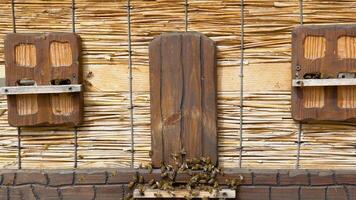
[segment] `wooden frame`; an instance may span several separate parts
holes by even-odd
[[[6,35],[5,44],[5,62],[6,84],[8,87],[1,90],[8,95],[8,120],[11,126],[47,126],[58,125],[75,126],[80,124],[82,120],[82,115],[83,99],[80,86],[82,79],[80,64],[80,37],[73,33],[24,34],[14,33]],[[18,85],[23,80],[31,80],[35,85]],[[65,80],[63,84],[60,80]],[[59,92],[63,94],[53,94]]]
[[[134,199],[138,199],[163,198],[168,198],[166,199],[173,198],[183,198],[187,197],[198,198],[205,199],[203,198],[231,199],[231,198],[235,199],[236,197],[236,190],[228,189],[221,189],[221,190],[210,193],[207,191],[202,191],[196,190],[197,194],[195,196],[191,195],[189,191],[187,190],[181,189],[169,192],[163,190],[153,189],[146,189],[144,193],[144,195],[141,195],[138,189],[134,189],[133,195]]]
[[[312,25],[310,26],[299,26],[294,29],[292,35],[292,94],[292,118],[299,121],[317,121],[321,120],[332,121],[356,121],[356,92],[355,79],[342,79],[337,76],[341,73],[356,73],[356,55],[353,48],[356,43],[356,25],[334,25],[324,26]],[[311,74],[308,80],[304,79]]]

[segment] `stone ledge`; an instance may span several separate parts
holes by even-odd
[[[128,191],[127,184],[131,181],[132,177],[137,171],[144,176],[145,181],[149,181],[153,178],[160,179],[160,170],[154,170],[150,174],[148,170],[139,170],[123,168],[116,169],[107,169],[47,170],[0,170],[0,200],[15,199],[87,199],[119,199],[125,195]],[[289,170],[233,169],[224,169],[224,176],[219,176],[218,181],[222,184],[226,183],[224,179],[237,177],[241,175],[244,177],[244,181],[240,187],[237,195],[242,200],[257,199],[263,199],[274,200],[285,199],[285,195],[289,195],[289,199],[339,199],[356,198],[356,171],[344,170]],[[184,182],[190,178],[187,174],[180,174],[177,178],[179,182]]]

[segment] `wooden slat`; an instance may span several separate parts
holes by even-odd
[[[161,105],[161,64],[161,51],[153,51],[153,50],[149,52],[150,60],[150,66],[156,66],[150,68],[150,98],[153,100],[151,104],[151,111],[152,145],[152,159],[153,165],[157,166],[160,164],[159,161],[163,160],[163,134],[162,130],[163,126],[163,123],[161,115],[162,114]],[[150,43],[150,49],[161,49],[161,41],[159,37]]]
[[[182,52],[182,38],[180,34],[173,34],[171,35],[162,35],[161,42],[161,48],[156,50],[161,52],[161,88],[161,109],[162,114],[161,115],[163,123],[163,129],[164,161],[168,163],[174,162],[171,154],[180,152],[182,143],[181,142],[182,125],[181,124],[182,115],[183,87],[183,81]],[[156,49],[152,49],[153,52]],[[151,67],[157,67],[156,65]]]
[[[82,85],[78,84],[74,84],[76,85],[48,85],[28,86],[18,86],[4,87],[0,88],[0,94],[9,95],[31,94],[47,94],[66,93],[72,93],[81,92],[82,90]]]
[[[295,87],[308,87],[327,86],[349,86],[356,85],[356,78],[335,78],[331,79],[296,79],[292,80],[292,86]]]
[[[161,198],[165,198],[169,199],[170,198],[183,198],[188,197],[191,195],[189,190],[181,190],[183,189],[173,191],[169,193],[169,192],[163,190],[153,189],[146,189],[144,193],[144,195],[141,195],[138,189],[134,189],[133,195],[134,199],[144,199],[151,198],[155,199],[156,198],[160,199]],[[221,189],[221,190],[210,193],[209,191],[202,191],[196,190],[197,194],[196,196],[192,196],[192,198],[200,198],[198,199],[207,198],[213,198],[220,199],[218,198],[225,199],[236,198],[236,190],[228,189]]]
[[[217,152],[215,148],[218,146],[217,141],[217,114],[216,103],[217,99],[216,88],[216,57],[215,46],[213,42],[209,38],[202,36],[201,39],[201,49],[202,65],[203,69],[202,76],[203,79],[202,84],[202,115],[202,124],[203,150],[202,155],[209,155],[213,163],[216,163],[218,158]]]
[[[202,133],[202,116],[203,112],[202,107],[202,101],[205,101],[202,98],[202,85],[204,82],[202,74],[204,71],[204,66],[202,66],[205,58],[201,56],[201,40],[200,35],[196,34],[184,34],[182,44],[183,44],[182,51],[183,55],[182,56],[183,67],[182,65],[184,76],[182,80],[184,87],[184,93],[182,97],[182,128],[183,129],[181,134],[183,145],[187,153],[187,159],[196,158],[202,156],[202,146],[201,142],[203,138]]]

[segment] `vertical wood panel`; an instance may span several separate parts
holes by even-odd
[[[202,84],[202,77],[201,77],[203,69],[202,70],[201,62],[200,35],[194,34],[184,34],[183,37],[183,55],[182,55],[184,79],[182,81],[184,85],[184,94],[182,98],[183,100],[182,104],[183,106],[182,110],[183,114],[182,119],[181,118],[183,124],[182,129],[182,136],[183,144],[187,153],[187,158],[194,158],[202,156],[202,146],[201,142],[202,138],[202,122],[201,118],[202,110]]]
[[[182,46],[182,36],[179,34],[174,34],[170,35],[162,35],[161,54],[161,59],[162,64],[161,75],[161,104],[163,124],[164,157],[164,160],[171,164],[172,158],[171,153],[178,153],[181,149],[181,128],[183,88]]]
[[[202,65],[203,69],[202,74],[202,119],[203,151],[203,155],[209,155],[213,163],[217,162],[218,158],[216,149],[218,145],[217,140],[217,111],[216,106],[217,98],[216,89],[217,85],[216,80],[216,54],[215,49],[214,42],[208,38],[202,35],[201,40],[201,45]]]
[[[152,141],[152,162],[154,166],[158,166],[160,164],[159,161],[163,160],[163,141],[162,130],[163,124],[161,114],[162,114],[161,107],[161,38],[159,37],[150,43],[149,49],[150,49],[149,53],[150,61],[149,59],[150,67],[150,83],[151,115],[151,127],[152,135],[151,133]]]
[[[183,148],[186,152],[186,158],[195,158],[203,156],[207,156],[211,158],[213,162],[217,161],[216,99],[216,91],[215,48],[214,43],[204,35],[194,32],[187,33],[176,33],[164,34],[155,39],[150,45],[150,71],[151,107],[152,147],[153,153],[152,157],[153,165],[157,166],[162,162],[170,164],[173,163],[172,154],[178,154]]]

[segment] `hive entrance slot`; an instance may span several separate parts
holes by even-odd
[[[322,77],[321,73],[307,73],[302,77],[305,79],[320,79]]]
[[[68,79],[54,79],[50,81],[51,85],[70,85],[71,83],[72,82]]]
[[[19,80],[15,83],[19,86],[32,86],[36,85],[36,81],[27,79],[21,79],[23,80]]]
[[[338,72],[337,78],[355,78],[356,77],[356,73],[350,72],[340,72],[339,74]]]

